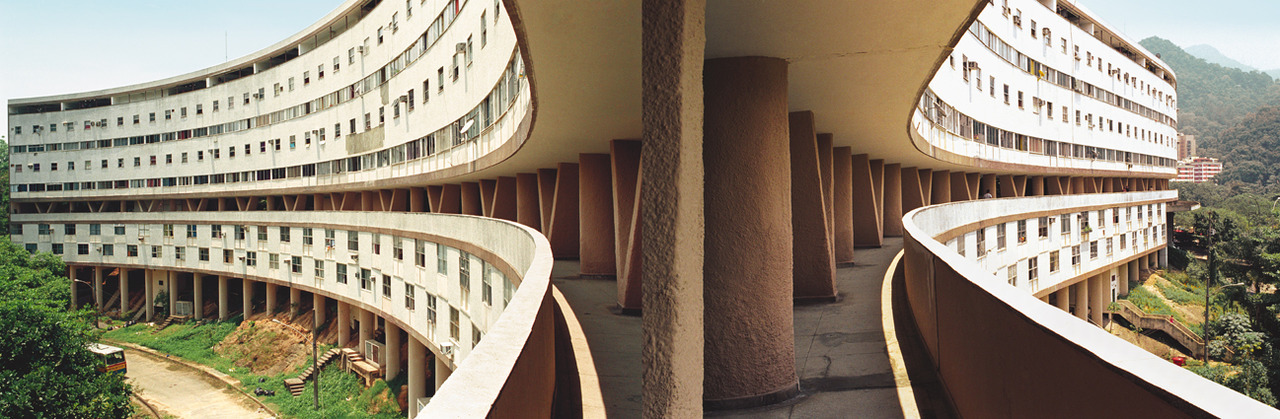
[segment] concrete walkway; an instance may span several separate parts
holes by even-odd
[[[171,415],[181,418],[267,418],[272,417],[236,391],[226,388],[226,384],[176,363],[131,349],[125,349],[127,362],[127,377],[134,386],[135,392],[163,414]]]
[[[886,238],[882,248],[857,249],[854,266],[837,269],[837,285],[842,298],[841,302],[796,307],[794,312],[796,363],[801,385],[801,396],[782,403],[750,410],[707,412],[708,417],[775,418],[904,418],[885,338],[881,297],[886,272],[902,245],[902,238]],[[611,309],[616,306],[617,284],[614,280],[578,279],[578,261],[557,261],[553,272],[554,282],[576,314],[590,345],[590,351],[598,374],[606,417],[631,418],[641,416],[641,318],[614,314]],[[938,390],[915,388],[917,403],[926,417],[950,417],[945,407],[936,407]],[[931,384],[927,365],[916,365],[925,371],[911,374],[911,385]],[[921,356],[920,348],[902,348],[908,367]],[[914,332],[914,327],[898,324],[898,338]],[[907,411],[914,415],[918,410],[911,405]],[[902,345],[919,344],[911,338]]]

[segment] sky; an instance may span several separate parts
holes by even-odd
[[[342,4],[340,0],[0,0],[0,104],[11,99],[98,90],[158,80],[207,68],[270,46],[306,28]],[[1,134],[9,132],[6,118],[0,118]]]
[[[98,90],[167,78],[209,67],[265,48],[307,27],[341,4],[342,0],[0,0],[0,91],[0,103],[7,103],[8,99]],[[1135,42],[1155,34],[1183,47],[1206,43],[1244,64],[1265,70],[1280,67],[1280,0],[1076,0]],[[8,132],[7,118],[0,118],[0,132]]]

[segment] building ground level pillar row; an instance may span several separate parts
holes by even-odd
[[[855,248],[854,200],[853,167],[853,160],[851,147],[835,147],[833,151],[833,220],[835,255],[836,264],[846,264],[854,262]],[[876,214],[863,214],[865,218]]]
[[[146,318],[145,321],[152,321],[154,318],[154,305],[155,289],[153,277],[155,276],[154,271],[149,269],[144,269],[144,282],[145,290],[144,306],[146,314]]]
[[[242,304],[243,320],[248,320],[253,313],[252,303],[253,295],[254,281],[247,278],[241,279],[242,287]]]
[[[1071,287],[1069,286],[1060,289],[1054,292],[1056,296],[1056,307],[1069,314],[1071,310]]]
[[[359,339],[356,343],[357,349],[365,358],[370,358],[369,354],[365,352],[365,342],[372,339],[375,328],[376,319],[374,313],[368,310],[362,308],[356,307],[359,315]]]
[[[338,347],[345,348],[350,346],[350,323],[351,319],[350,306],[348,303],[338,300],[337,303],[337,323]]]
[[[410,335],[408,343],[408,377],[407,381],[408,389],[408,417],[412,418],[417,416],[418,410],[418,405],[417,400],[426,396],[426,369],[425,362],[427,359],[427,348],[419,341]]]
[[[120,293],[119,297],[120,309],[120,313],[121,317],[128,315],[131,307],[129,307],[130,294],[129,285],[129,270],[122,268],[118,268],[118,277]]]
[[[1075,297],[1074,306],[1074,314],[1082,320],[1088,321],[1089,303],[1090,298],[1089,285],[1089,279],[1084,279],[1072,285],[1072,296]]]
[[[327,318],[327,299],[322,294],[313,292],[312,295],[313,300],[312,304],[315,316],[314,321],[314,327],[319,327],[323,325]]]
[[[833,302],[836,298],[834,249],[831,239],[825,201],[821,165],[821,156],[813,113],[809,111],[791,112],[788,117],[789,132],[791,193],[790,197],[793,251],[793,298],[798,302]]]
[[[265,286],[265,313],[269,316],[274,315],[277,309],[276,305],[278,300],[277,297],[278,285],[266,281]]]
[[[703,145],[705,214],[704,263],[704,358],[703,405],[708,410],[736,409],[770,404],[791,398],[799,392],[795,368],[792,299],[793,245],[791,195],[791,168],[787,95],[787,63],[783,59],[763,57],[737,57],[706,60],[704,70],[704,141]]]
[[[383,360],[382,364],[385,368],[385,380],[392,380],[399,376],[401,369],[401,348],[402,344],[400,328],[393,321],[385,321],[385,349],[386,359]]]
[[[1088,279],[1091,294],[1089,300],[1089,317],[1096,325],[1103,326],[1103,313],[1106,307],[1110,302],[1110,272],[1104,272]]]
[[[579,171],[578,178],[579,236],[580,272],[583,276],[610,277],[617,275],[615,249],[612,192],[612,174],[610,154],[580,154],[578,167]]]
[[[69,279],[70,291],[70,309],[74,310],[77,309],[78,297],[78,287],[76,271],[76,267],[68,264],[67,271]]]
[[[229,317],[229,313],[228,280],[229,279],[225,276],[218,275],[217,278],[218,300],[218,319],[225,322]]]
[[[193,299],[193,315],[195,320],[201,320],[204,318],[203,313],[204,302],[203,287],[203,276],[198,273],[192,273]],[[176,280],[176,274],[170,278]]]
[[[94,299],[96,307],[100,311],[104,308],[103,285],[103,268],[95,266],[91,268],[93,273],[93,287]]]
[[[904,229],[901,219],[903,215],[901,165],[895,164],[885,164],[883,168],[883,219],[884,237],[903,237]]]

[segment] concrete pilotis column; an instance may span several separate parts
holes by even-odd
[[[542,226],[544,233],[548,238],[554,255],[558,258],[576,258],[580,257],[579,194],[579,165],[575,163],[559,163],[556,170],[540,169],[539,176],[540,184],[546,176],[554,176],[554,187],[550,194],[549,201],[544,201],[542,206],[550,212],[542,216],[547,220]]]
[[[376,320],[374,315],[371,311],[357,307],[354,309],[358,310],[359,318],[359,340],[357,343],[357,348],[360,353],[367,358],[370,356],[366,352],[365,354],[364,343],[372,338]]]
[[[618,291],[618,306],[626,312],[634,313],[641,310],[641,263],[640,250],[642,238],[640,219],[641,164],[641,142],[632,140],[613,140],[610,144],[611,155],[613,213],[616,267]]]
[[[337,303],[337,319],[338,346],[344,348],[349,346],[350,326],[351,317],[349,304],[340,300]]]
[[[326,297],[325,297],[319,293],[313,292],[312,295],[313,303],[312,303],[315,316],[315,327],[323,325],[326,320]]]
[[[144,272],[145,297],[144,301],[146,316],[146,321],[152,321],[154,317],[154,299],[155,293],[154,276],[155,276],[153,271],[149,269],[145,269]]]
[[[1077,317],[1083,320],[1088,320],[1090,294],[1088,286],[1089,279],[1085,279],[1072,285],[1073,288],[1072,293],[1076,299],[1075,304],[1075,313]]]
[[[426,367],[425,363],[427,356],[427,348],[415,338],[410,336],[408,344],[408,377],[407,381],[408,389],[408,417],[413,418],[417,416],[418,410],[417,400],[426,396]]]
[[[274,315],[276,311],[278,285],[268,282],[265,285],[265,298],[266,302],[265,307],[265,311],[268,316]]]
[[[70,288],[70,309],[73,310],[77,308],[78,298],[78,293],[76,267],[72,265],[68,265],[67,270],[69,278]]]
[[[1158,256],[1158,267],[1163,269],[1168,267],[1168,247],[1159,249],[1157,252]]]
[[[834,139],[832,134],[826,133],[816,135],[819,170],[823,193],[822,195],[825,208],[827,233],[829,242],[834,256],[834,211],[833,146]]]
[[[243,320],[248,320],[253,312],[252,306],[253,288],[253,281],[247,278],[241,279],[242,287],[242,306]]]
[[[1028,196],[1041,196],[1045,195],[1045,180],[1043,176],[1032,176],[1029,180],[1030,185],[1029,189]]]
[[[453,372],[440,357],[435,357],[435,388],[437,392],[451,374]]]
[[[790,200],[778,198],[791,196],[787,108],[787,63],[782,59],[762,57],[720,58],[706,61],[704,75],[705,254],[704,267],[704,406],[710,409],[736,408],[762,405],[784,400],[799,392],[795,367],[792,304],[792,216]]]
[[[1141,286],[1141,281],[1139,273],[1139,265],[1137,260],[1133,260],[1128,263],[1128,279],[1122,287],[1124,294],[1128,294],[1130,286]]]
[[[930,199],[931,205],[937,205],[951,202],[951,172],[944,170],[936,170],[932,172],[932,191],[930,194]]]
[[[496,218],[511,221],[516,221],[518,217],[518,208],[517,197],[518,191],[516,178],[503,176],[497,179],[490,216]]]
[[[826,302],[834,301],[836,296],[835,277],[835,267],[832,244],[829,240],[825,202],[814,117],[812,111],[791,112],[788,117],[790,140],[791,220],[793,235],[793,298],[797,301]]]
[[[1091,294],[1090,299],[1090,317],[1095,324],[1100,326],[1103,325],[1103,313],[1110,299],[1109,296],[1110,292],[1109,279],[1108,273],[1103,273],[1088,279]]]
[[[642,350],[643,376],[643,414],[650,417],[702,417],[704,350],[703,304],[704,284],[704,98],[705,0],[642,0],[642,154],[642,173],[641,228],[646,235],[642,244],[642,304],[646,311],[642,318],[643,339],[647,343]],[[437,363],[437,377],[448,372]]]
[[[901,166],[900,164],[885,164],[883,171],[884,180],[883,189],[883,215],[884,237],[902,237],[904,233],[902,221],[903,216]]]
[[[102,267],[91,267],[93,274],[93,289],[95,305],[99,311],[104,308],[103,293],[103,276]]]
[[[289,287],[290,307],[290,318],[295,317],[298,315],[301,303],[302,302],[301,291],[298,287]]]
[[[579,154],[579,209],[580,269],[582,275],[601,276],[612,276],[617,274],[616,268],[613,214],[611,169],[610,156],[606,154]]]
[[[1129,271],[1130,263],[1126,263],[1120,264],[1117,268],[1118,275],[1117,286],[1117,294],[1121,297],[1127,296],[1128,292]]]
[[[884,182],[885,168],[881,160],[870,160],[868,155],[864,154],[853,155],[852,165],[853,187],[852,193],[853,217],[853,232],[855,236],[855,244],[859,247],[880,247],[886,234],[886,208],[888,204],[885,200],[884,194],[887,189]],[[899,189],[896,196],[900,196],[901,191]],[[900,215],[897,221],[901,224]],[[900,202],[897,209],[901,209]]]
[[[201,274],[197,273],[192,273],[193,295],[193,311],[194,319],[199,320],[203,319],[203,278]],[[171,279],[176,278],[176,273],[175,275]]]
[[[123,317],[127,315],[130,308],[129,305],[129,281],[128,270],[123,268],[118,268],[118,275],[120,294],[120,316]]]
[[[178,288],[176,284],[177,272],[164,270],[160,276],[165,282],[165,286],[167,290],[169,303],[169,313],[170,317],[174,314],[177,301],[177,292]]]
[[[390,321],[385,321],[385,340],[386,358],[383,363],[385,370],[385,380],[394,380],[399,374],[401,369],[400,356],[401,343],[400,329],[396,324]]]
[[[541,204],[539,200],[539,181],[537,173],[519,173],[516,177],[516,221],[537,230],[542,231],[541,214]]]
[[[1071,294],[1070,296],[1071,287],[1068,286],[1055,291],[1056,297],[1056,306],[1063,311],[1070,313],[1070,304]]]
[[[218,316],[219,320],[224,321],[229,318],[228,294],[227,281],[227,277],[219,275],[217,278],[218,284]]]
[[[833,194],[835,259],[836,263],[853,263],[855,254],[855,228],[853,218],[854,196],[852,156],[850,147],[838,147],[833,150]]]
[[[998,192],[996,189],[996,175],[992,174],[981,174],[980,185],[978,195],[979,199],[980,199],[989,192],[993,197],[997,196]]]
[[[474,182],[464,182],[461,184],[460,199],[460,209],[462,214],[482,216],[483,207],[482,206],[480,188],[478,183]]]

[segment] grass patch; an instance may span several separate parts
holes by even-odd
[[[1130,290],[1130,293],[1127,299],[1149,314],[1172,316],[1179,322],[1186,326],[1199,336],[1203,336],[1202,326],[1197,323],[1193,324],[1189,322],[1179,313],[1174,310],[1163,301],[1160,297],[1143,287],[1137,287]]]
[[[212,347],[223,339],[237,327],[237,323],[230,321],[226,322],[212,322],[202,325],[191,323],[172,325],[157,333],[152,333],[152,327],[145,324],[136,324],[103,333],[104,338],[138,344],[168,354],[175,355],[184,359],[217,368],[225,371],[231,365],[229,360],[224,359],[213,351]]]
[[[1160,283],[1157,285],[1161,292],[1170,300],[1182,305],[1195,305],[1203,307],[1204,303],[1204,295],[1203,288],[1190,286],[1184,282],[1171,282],[1169,283]]]
[[[380,379],[371,389],[364,389],[358,375],[341,371],[337,368],[329,367],[322,370],[320,374],[320,411],[314,408],[313,401],[314,381],[307,382],[305,392],[297,397],[291,396],[280,383],[279,389],[274,388],[277,392],[275,396],[261,397],[264,401],[275,405],[283,416],[301,418],[318,418],[365,417],[393,419],[403,417],[396,406],[391,406],[391,411],[385,411],[375,414],[368,413],[370,409],[369,401],[375,399],[377,389],[386,390],[386,385]],[[383,383],[380,388],[377,383]]]

